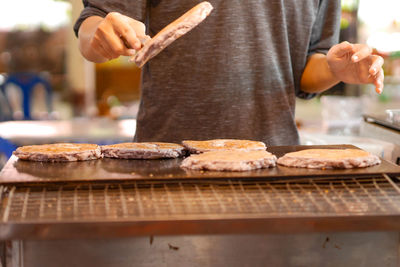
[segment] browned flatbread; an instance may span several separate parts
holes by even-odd
[[[252,151],[230,150],[218,150],[216,151],[211,151],[196,155],[194,154],[183,160],[181,167],[186,169],[201,170],[224,171],[247,171],[256,169],[272,167],[276,165],[276,156],[266,151]]]
[[[342,169],[366,167],[381,163],[380,158],[368,152],[358,149],[307,149],[301,151],[293,152],[285,154],[283,157],[279,158],[277,162],[278,164],[290,167],[308,168],[327,169],[333,169],[338,168]]]
[[[160,32],[151,39],[145,42],[143,47],[136,54],[133,59],[138,67],[142,67],[147,61],[155,56],[168,46],[168,45],[194,28],[204,20],[211,12],[213,8],[209,2],[202,2],[191,9],[174,21],[161,30]]]
[[[178,144],[171,143],[153,142],[143,142],[139,143],[123,143],[111,145],[102,146],[101,149],[104,157],[116,158],[127,159],[149,159],[172,158],[176,158],[180,157],[184,155],[186,151],[184,147]]]
[[[40,161],[57,162],[82,161],[87,160],[97,159],[102,157],[101,150],[99,146],[95,144],[84,144],[62,143],[55,144],[49,144],[39,145],[25,146],[17,148],[18,149],[12,153],[22,160]]]
[[[213,140],[199,141],[187,140],[182,142],[183,146],[191,153],[201,153],[210,151],[221,150],[228,150],[232,149],[244,151],[258,151],[256,150],[265,151],[267,146],[263,142],[247,140],[229,139],[215,139]]]

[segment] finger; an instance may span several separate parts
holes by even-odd
[[[121,38],[125,41],[124,45],[129,49],[130,48],[137,50],[141,49],[141,43],[134,28],[131,25],[125,17],[121,17],[123,18],[117,19],[115,20],[113,25],[114,29],[115,32],[118,33]]]
[[[129,18],[116,12],[111,12],[106,16],[105,20],[107,25],[111,26],[111,30],[109,29],[103,32],[106,35],[113,35],[109,38],[109,42],[112,44],[112,48],[121,55],[132,55],[132,51],[128,49],[133,49],[138,50],[141,46],[140,40],[136,36],[135,31],[130,27],[128,22]],[[114,36],[116,38],[110,38]]]
[[[121,55],[125,48],[126,49],[127,49],[124,45],[118,34],[116,34],[110,23],[110,19],[108,18],[106,23],[99,25],[96,31],[95,36],[97,43],[102,44],[103,47],[106,52],[113,58],[115,58]]]
[[[132,49],[127,49],[123,51],[122,55],[125,56],[134,56],[136,54],[136,50]]]
[[[132,48],[131,46],[121,34],[120,39],[120,40],[122,44],[119,51],[120,54],[126,56],[131,56],[135,55],[135,54],[137,50],[133,49]]]
[[[372,54],[372,49],[367,45],[359,45],[355,47],[357,49],[351,58],[354,63],[358,62],[366,58]]]
[[[124,44],[128,49],[133,48],[131,49],[139,50],[141,47],[141,42],[139,38],[137,37],[136,33],[133,29],[128,26],[124,25],[122,29],[120,28],[117,29],[118,32],[121,38],[125,41]]]
[[[382,68],[375,77],[373,84],[375,85],[375,89],[378,94],[381,94],[383,91],[384,83],[384,74],[382,70]]]
[[[372,61],[372,63],[370,67],[369,72],[372,75],[376,75],[382,67],[384,63],[384,61],[382,57],[374,55],[374,56],[371,57]]]
[[[146,28],[145,24],[140,21],[139,21],[132,19],[128,19],[128,22],[131,28],[134,29],[138,37],[139,36],[144,36],[146,35],[145,30],[146,32]]]
[[[108,54],[109,54],[113,57],[111,58],[116,58],[120,56],[120,55],[127,54],[127,52],[128,48],[126,48],[122,40],[117,33],[115,33],[113,29],[107,29],[99,32],[101,43]]]
[[[114,57],[110,51],[110,50],[106,45],[102,44],[100,44],[101,49],[99,50],[101,51],[99,51],[101,55],[109,60],[113,59]]]
[[[105,41],[107,42],[101,42],[100,45],[102,48],[104,52],[109,60],[116,58],[120,55],[114,50],[113,45],[111,45],[109,41]]]
[[[337,45],[336,45],[331,48],[331,53],[336,57],[342,57],[346,55],[348,53],[353,51],[353,45],[350,43],[346,41],[341,43]]]
[[[146,35],[146,26],[142,22],[134,20],[129,20],[130,27],[134,30],[137,36],[140,40],[145,39],[147,39],[149,36]]]
[[[103,57],[108,60],[110,60],[111,56],[107,51],[104,46],[102,40],[101,42],[98,36],[95,36],[91,42],[90,46],[91,46],[92,49],[98,53]]]

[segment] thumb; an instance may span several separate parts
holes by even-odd
[[[138,38],[142,38],[146,36],[146,28],[145,24],[140,21],[132,19],[130,19],[129,22],[130,27],[134,30]]]
[[[350,43],[346,41],[343,42],[332,47],[328,52],[329,56],[338,57],[342,57],[348,53],[353,51],[353,44]]]

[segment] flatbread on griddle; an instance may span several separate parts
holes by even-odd
[[[137,53],[133,58],[133,59],[138,67],[142,67],[146,62],[155,56],[177,39],[193,29],[199,24],[210,14],[213,9],[212,5],[208,2],[205,1],[200,3],[188,11],[180,17],[168,25],[164,28],[156,35],[151,39],[145,42],[143,47]]]
[[[12,153],[20,159],[24,160],[39,161],[54,162],[58,162],[81,161],[88,160],[97,159],[102,157],[101,151],[99,146],[95,144],[85,144],[63,143],[58,143],[56,144],[50,144],[38,145],[24,146],[17,148],[18,149]]]
[[[231,139],[213,139],[215,140],[197,141],[187,140],[182,142],[183,146],[187,148],[190,153],[201,153],[210,151],[221,150],[230,150],[235,149],[233,150],[250,151],[258,151],[256,150],[264,151],[266,150],[266,146],[263,142],[247,140]]]
[[[213,151],[205,152],[201,154],[194,154],[183,160],[181,167],[186,169],[199,170],[226,171],[247,171],[257,169],[272,167],[276,165],[276,156],[264,150],[262,151],[253,151],[231,150],[219,150]]]
[[[278,159],[277,163],[289,167],[309,168],[320,169],[333,169],[337,168],[342,169],[366,167],[382,163],[378,157],[368,152],[358,149],[308,149],[289,153]]]
[[[118,144],[101,146],[101,150],[104,156],[104,157],[126,159],[150,159],[173,158],[177,158],[183,156],[186,152],[185,148],[181,145],[172,143],[154,142],[139,142],[137,143],[122,143]]]

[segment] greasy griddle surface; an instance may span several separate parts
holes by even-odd
[[[105,159],[78,162],[56,163],[26,161],[18,160],[14,155],[0,173],[0,183],[20,183],[61,182],[115,181],[122,180],[148,180],[213,179],[230,179],[234,178],[241,179],[261,178],[276,179],[285,179],[297,177],[311,177],[315,176],[324,177],[355,176],[359,175],[364,176],[384,173],[389,174],[400,174],[400,167],[384,160],[383,159],[381,164],[365,168],[345,169],[329,169],[323,170],[317,169],[291,168],[278,165],[272,168],[240,172],[193,171],[184,170],[179,167],[182,159],[144,160],[130,160],[103,158]],[[328,145],[326,146],[280,146],[267,148],[268,151],[274,154],[279,158],[286,153],[305,149],[320,148],[357,148],[350,145]]]

